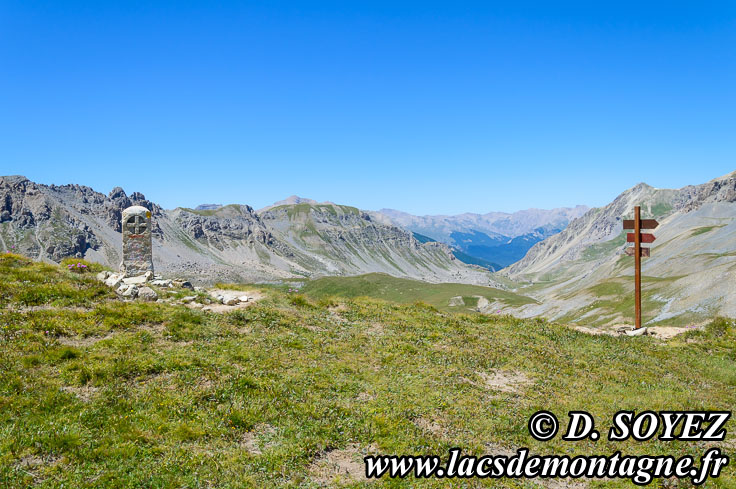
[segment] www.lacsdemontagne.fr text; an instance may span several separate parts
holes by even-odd
[[[530,454],[528,448],[521,448],[513,455],[488,455],[480,457],[462,455],[460,448],[449,449],[447,463],[443,464],[440,456],[412,456],[378,455],[364,457],[366,476],[370,478],[390,477],[445,478],[589,478],[598,479],[611,478],[628,479],[638,485],[647,485],[655,478],[689,478],[694,485],[700,485],[710,477],[717,477],[728,462],[728,457],[722,454],[718,448],[711,448],[703,454],[698,467],[693,456],[626,456],[617,451],[611,455],[597,455],[572,457],[553,455],[542,456]]]

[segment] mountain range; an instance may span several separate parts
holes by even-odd
[[[488,314],[500,311],[522,317],[543,316],[559,321],[605,327],[631,322],[633,303],[633,259],[624,253],[627,246],[622,221],[631,217],[634,205],[641,205],[643,217],[659,220],[650,257],[642,260],[644,316],[645,324],[692,325],[717,315],[736,317],[736,171],[705,183],[676,189],[660,189],[641,183],[625,191],[605,207],[587,209],[582,206],[545,211],[531,210],[513,214],[466,214],[458,216],[414,216],[396,211],[363,211],[353,207],[315,201],[294,196],[257,211],[246,205],[207,205],[166,210],[136,191],[129,195],[118,186],[106,195],[80,185],[41,185],[19,176],[0,177],[0,250],[13,250],[38,260],[58,261],[67,256],[81,257],[116,268],[120,262],[121,210],[134,204],[149,208],[153,214],[154,264],[160,273],[206,283],[234,281],[271,281],[380,273],[434,283],[449,282],[492,286],[529,299],[515,302],[479,301],[477,309]],[[465,251],[477,253],[480,246],[498,252],[498,242],[531,247],[522,258],[496,273],[489,272],[488,262]]]
[[[222,281],[265,281],[296,278],[312,278],[324,275],[354,275],[377,272],[431,282],[457,282],[485,285],[496,284],[488,270],[458,261],[447,245],[435,242],[420,242],[409,231],[376,220],[369,214],[353,207],[310,201],[290,199],[258,211],[246,205],[207,205],[198,209],[181,208],[166,210],[136,191],[129,195],[119,186],[106,195],[82,185],[46,185],[35,183],[22,176],[0,177],[0,249],[17,251],[38,260],[58,261],[67,256],[85,258],[117,269],[121,259],[121,211],[131,205],[141,205],[151,210],[153,217],[154,265],[159,272],[191,279],[203,283]]]
[[[579,205],[573,208],[558,208],[549,210],[537,209],[528,209],[513,213],[493,212],[483,214],[467,213],[456,215],[435,215],[417,216],[393,209],[382,209],[375,214],[385,222],[408,229],[418,235],[450,245],[455,251],[456,256],[463,261],[480,265],[496,271],[521,259],[533,245],[563,230],[572,219],[582,216],[590,207]]]

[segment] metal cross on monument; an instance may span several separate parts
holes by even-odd
[[[634,206],[634,220],[623,220],[623,226],[624,230],[633,228],[634,233],[627,233],[627,242],[634,243],[633,247],[626,248],[626,254],[635,258],[635,329],[641,329],[641,257],[650,257],[650,248],[641,247],[641,243],[653,243],[655,239],[654,235],[647,233],[641,233],[641,229],[655,229],[659,223],[654,219],[646,219],[642,220],[640,216],[640,206]]]

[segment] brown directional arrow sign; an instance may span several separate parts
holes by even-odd
[[[653,234],[644,233],[640,233],[640,243],[653,243],[656,239]],[[635,233],[627,233],[627,243],[636,243],[636,237]]]
[[[640,250],[640,256],[643,257],[650,257],[650,249],[648,248],[641,247]],[[630,256],[634,256],[635,252],[635,248],[633,247],[629,247],[625,249],[625,251],[626,255]]]
[[[657,228],[659,223],[654,219],[641,219],[640,222],[640,229],[653,229]],[[635,220],[631,219],[624,219],[623,222],[623,229],[635,229]]]

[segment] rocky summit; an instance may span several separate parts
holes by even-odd
[[[123,209],[135,205],[151,210],[154,266],[162,275],[181,277],[204,283],[223,281],[264,281],[332,275],[352,275],[375,272],[433,282],[457,282],[484,285],[497,285],[486,270],[456,260],[449,247],[436,242],[420,243],[409,231],[378,221],[368,213],[355,208],[328,203],[319,204],[307,199],[289,199],[286,203],[257,211],[246,205],[208,205],[197,209],[179,208],[167,211],[136,191],[128,195],[122,188],[116,187],[106,195],[82,185],[46,185],[35,183],[22,176],[0,177],[0,249],[16,251],[37,260],[56,262],[69,256],[87,259],[117,269],[121,262],[121,219]]]

